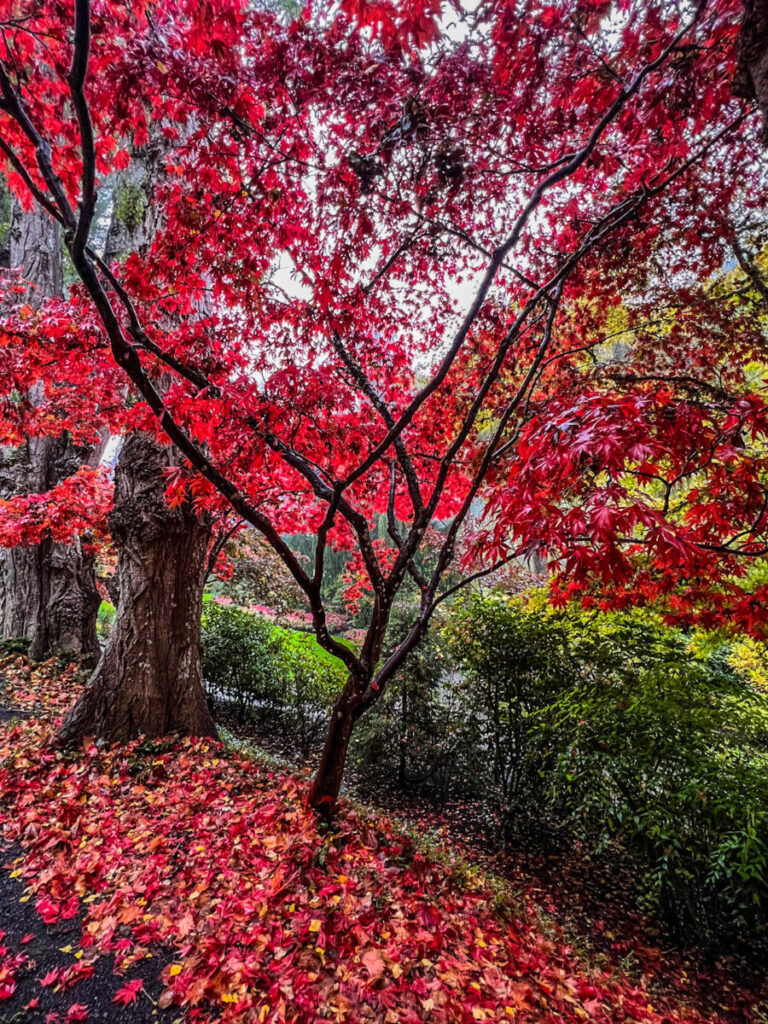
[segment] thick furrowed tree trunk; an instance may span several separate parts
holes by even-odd
[[[93,559],[79,539],[72,545],[55,544],[48,539],[40,544],[0,550],[0,638],[27,640],[31,658],[38,660],[58,650],[72,657],[94,658],[98,652],[96,618],[99,602],[95,579]],[[37,307],[45,300],[60,295],[63,287],[62,246],[59,226],[43,211],[35,208],[27,214],[14,202],[9,237],[8,263],[18,269],[29,286],[25,294],[13,299]],[[77,469],[90,453],[76,450],[65,436],[58,438],[32,438],[22,448],[0,450],[0,497],[45,492]],[[37,388],[29,395],[34,402]]]
[[[18,201],[13,199],[9,243],[9,266],[21,272],[22,280],[28,284],[25,293],[14,298],[14,302],[26,303],[34,308],[39,308],[45,300],[61,296],[63,292],[63,270],[61,230],[58,223],[53,220],[49,214],[36,205],[28,212],[23,211]]]
[[[348,748],[354,726],[363,709],[360,696],[362,688],[360,681],[357,677],[350,675],[341,694],[334,705],[321,758],[308,794],[308,805],[326,817],[330,817],[335,809],[342,781]]]
[[[96,622],[100,599],[96,584],[94,556],[86,550],[79,537],[74,543],[65,545],[46,540],[39,546],[43,572],[42,608],[38,628],[30,644],[29,652],[31,659],[38,660],[53,652],[60,652],[74,658],[86,659],[95,663],[99,650],[96,628]]]
[[[62,744],[73,744],[90,734],[109,741],[125,741],[140,735],[155,737],[170,733],[216,736],[216,730],[204,695],[200,639],[200,621],[211,527],[208,518],[197,516],[191,506],[170,509],[165,501],[165,472],[173,457],[169,448],[159,445],[150,436],[136,432],[130,435],[121,450],[115,477],[115,504],[109,526],[119,554],[116,572],[117,612],[108,643],[82,697],[67,716],[57,737]],[[113,215],[106,241],[105,258],[109,263],[130,251],[142,252],[151,244],[158,226],[153,190],[162,168],[165,148],[162,140],[135,152],[129,168],[114,190]]]
[[[28,642],[30,656],[36,661],[58,650],[74,658],[94,658],[98,653],[96,622],[99,600],[92,557],[79,538],[72,544],[57,544],[48,539],[39,544],[0,550],[0,636],[4,639],[22,639]],[[31,439],[23,449],[0,452],[0,497],[46,491],[84,462],[82,454],[73,449],[66,437]]]
[[[47,541],[29,548],[16,548],[2,551],[2,580],[0,584],[0,611],[3,639],[23,639],[29,643],[28,654],[34,660],[40,660],[55,651],[74,658],[95,658],[99,650],[95,627],[99,603],[92,556],[85,552],[79,540],[71,545],[60,545]]]
[[[125,741],[141,735],[155,737],[171,733],[213,736],[217,733],[206,702],[202,680],[200,641],[200,619],[211,523],[197,516],[189,505],[171,510],[164,500],[164,472],[171,460],[170,450],[140,432],[129,436],[121,452],[115,476],[115,506],[109,524],[118,552],[117,576],[119,591],[117,613],[108,642],[83,695],[65,718],[58,735],[59,744],[74,745],[91,734],[108,741]]]

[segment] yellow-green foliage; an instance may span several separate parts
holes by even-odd
[[[747,678],[755,686],[762,690],[768,691],[768,647],[765,642],[749,637],[743,637],[734,643],[732,647],[729,662],[739,674]]]

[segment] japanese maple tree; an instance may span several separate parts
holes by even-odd
[[[473,10],[433,0],[349,0],[290,19],[241,4],[75,2],[13,4],[0,19],[8,45],[0,69],[0,146],[13,187],[59,220],[80,285],[72,291],[73,322],[45,318],[21,361],[52,359],[58,381],[79,351],[81,379],[129,397],[135,424],[169,440],[185,460],[168,480],[171,504],[193,492],[210,510],[230,509],[273,546],[308,599],[317,638],[350,672],[336,703],[309,802],[327,812],[336,804],[351,730],[422,637],[436,608],[456,587],[445,579],[461,555],[472,565],[464,583],[522,554],[542,553],[559,567],[564,585],[608,587],[617,599],[667,600],[669,612],[694,617],[707,602],[707,621],[723,621],[739,600],[738,565],[763,551],[765,528],[764,395],[743,368],[761,356],[764,337],[752,304],[718,299],[706,285],[754,235],[736,231],[736,205],[753,217],[765,192],[758,154],[759,120],[731,95],[741,6],[734,0],[689,5],[625,0],[490,0]],[[158,124],[169,145],[165,177],[155,193],[163,221],[148,252],[111,267],[90,244],[99,177],[125,165],[127,145],[144,146]],[[330,636],[322,594],[324,553],[330,544],[354,549],[352,567],[373,598],[365,640],[355,652]],[[390,612],[407,579],[419,591],[419,609],[403,641],[382,660]],[[315,565],[304,565],[283,538],[289,532],[312,532],[317,538]],[[590,367],[618,329],[624,342],[620,361]],[[738,364],[722,388],[710,378],[731,349]],[[651,329],[660,295],[674,313],[660,332]],[[382,514],[388,523],[388,542],[375,539],[374,524]],[[756,629],[765,606],[759,594],[748,620]],[[431,559],[418,560],[429,530]]]

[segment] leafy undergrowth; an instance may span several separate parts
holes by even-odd
[[[111,956],[126,978],[112,999],[130,1005],[145,994],[147,954],[159,950],[160,974],[156,1010],[180,1007],[190,1021],[297,1021],[467,1022],[494,1021],[558,1024],[566,1022],[714,1022],[718,1019],[662,1000],[614,969],[582,961],[532,906],[516,909],[459,863],[433,861],[385,819],[344,807],[331,827],[322,827],[303,805],[304,779],[274,771],[207,741],[139,743],[103,751],[92,745],[77,756],[58,752],[49,746],[62,687],[38,670],[24,682],[30,709],[51,708],[48,714],[0,728],[0,824],[4,838],[23,851],[10,867],[45,925],[78,918],[82,927],[70,950],[70,975],[47,978],[49,986],[71,989],[97,953]],[[5,948],[0,967],[0,999],[10,1000],[26,954],[22,948]],[[90,1020],[86,1002],[70,1018],[71,1002],[63,1020]]]
[[[653,1005],[659,1005],[672,990],[678,1003],[695,1007],[704,1020],[722,1019],[730,1024],[768,1024],[768,983],[763,952],[747,947],[714,955],[693,944],[676,945],[664,924],[639,905],[639,867],[616,845],[596,853],[555,818],[529,821],[515,841],[501,847],[498,829],[490,826],[483,802],[450,802],[440,810],[429,799],[380,788],[373,796],[377,806],[419,839],[420,848],[449,849],[508,888],[516,900],[534,903],[587,960],[616,963],[626,975],[642,983]],[[216,723],[227,722],[223,734],[228,745],[235,745],[283,770],[301,772],[306,764],[290,737],[257,720],[240,721],[225,709],[217,709]],[[363,776],[349,769],[346,786],[363,801],[372,797]]]

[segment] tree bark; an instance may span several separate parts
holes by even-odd
[[[328,819],[334,813],[341,785],[349,743],[356,722],[363,710],[361,695],[363,688],[361,681],[355,675],[350,675],[347,680],[345,686],[334,705],[321,758],[308,794],[308,805]]]
[[[761,112],[763,120],[763,128],[762,137],[764,144],[768,145],[768,0],[744,0],[744,12],[739,40],[738,66],[733,85],[733,95],[750,100],[755,100]]]
[[[171,510],[165,500],[165,472],[174,458],[172,451],[147,434],[131,432],[121,450],[115,476],[115,502],[109,527],[119,555],[115,575],[117,613],[104,653],[83,695],[67,716],[57,738],[61,744],[72,745],[91,734],[108,741],[125,741],[140,735],[155,737],[173,732],[194,735],[217,735],[203,690],[200,624],[211,527],[209,517],[198,515],[190,503]],[[159,225],[153,194],[163,163],[163,142],[157,140],[134,152],[129,168],[114,190],[112,217],[105,244],[105,259],[111,263],[133,250],[143,254],[152,242]]]
[[[201,665],[200,624],[207,551],[212,524],[187,505],[172,510],[165,501],[164,471],[171,463],[171,451],[142,433],[130,434],[121,451],[115,475],[115,505],[110,517],[110,529],[118,551],[117,577],[119,590],[117,613],[107,645],[83,695],[67,715],[58,733],[58,743],[72,746],[91,734],[107,741],[126,741],[139,736],[156,737],[174,732],[189,735],[217,735],[204,694]]]
[[[95,659],[99,649],[95,625],[100,600],[96,585],[93,557],[79,537],[73,544],[59,544],[47,539],[36,545],[0,550],[0,635],[5,639],[22,639],[28,641],[30,658],[38,661],[57,650],[73,658]],[[66,436],[58,438],[33,438],[21,449],[0,451],[0,493],[5,496],[46,491],[75,470],[84,460],[84,454],[73,447]]]
[[[0,550],[0,638],[28,640],[30,657],[38,660],[58,650],[72,657],[94,658],[98,651],[96,621],[99,599],[95,578],[93,557],[79,539],[72,545],[54,544],[50,539],[35,545]],[[37,308],[47,299],[60,295],[63,288],[62,245],[59,225],[38,207],[27,213],[14,200],[9,235],[9,261],[11,268],[18,269],[28,289],[16,299]],[[93,453],[74,448],[65,434],[58,438],[31,438],[22,448],[0,450],[0,496],[7,498],[15,495],[45,492],[73,472]]]
[[[60,297],[63,293],[63,275],[62,242],[60,226],[46,211],[36,205],[28,212],[22,210],[18,200],[14,199],[12,205],[10,232],[10,267],[19,271],[27,289],[13,302],[23,302],[38,309],[46,299]]]
[[[132,161],[116,183],[112,200],[112,213],[104,247],[104,260],[110,264],[134,251],[143,255],[152,243],[161,225],[161,212],[154,202],[154,188],[161,174],[167,146],[154,130],[147,146],[132,149]]]

